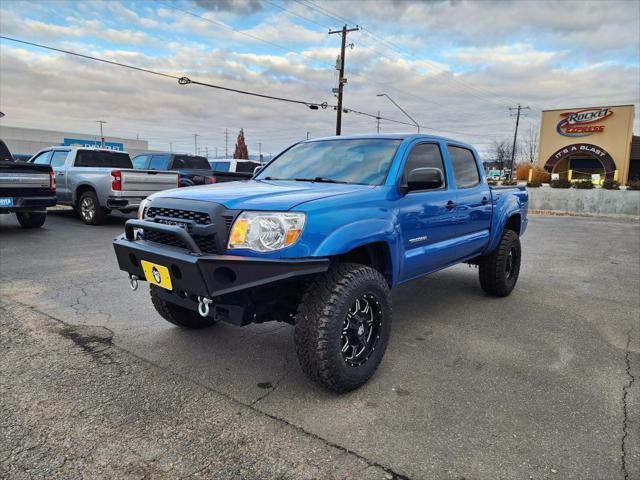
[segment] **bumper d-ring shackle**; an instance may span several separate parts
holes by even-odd
[[[203,317],[207,317],[209,314],[210,310],[210,306],[213,302],[213,300],[209,298],[205,297],[198,296],[198,313]]]
[[[130,288],[134,291],[136,291],[138,287],[138,279],[140,278],[135,275],[131,274],[129,276],[129,280]]]

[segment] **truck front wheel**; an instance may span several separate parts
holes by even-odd
[[[334,266],[327,272],[317,277],[309,286],[298,307],[294,337],[298,359],[303,370],[311,379],[332,391],[341,393],[353,390],[366,383],[376,370],[385,352],[390,334],[392,316],[390,292],[387,282],[379,272],[367,266],[349,263]]]
[[[167,321],[175,325],[188,329],[200,329],[209,327],[217,322],[211,317],[202,317],[196,312],[164,300],[158,295],[159,287],[150,284],[150,292],[152,303],[157,312]]]
[[[16,212],[16,216],[18,221],[23,228],[38,228],[42,226],[45,222],[47,213],[45,212],[28,211],[30,212]]]
[[[521,259],[521,247],[518,234],[512,230],[505,230],[499,245],[492,253],[479,259],[479,276],[481,287],[486,293],[493,296],[504,297],[509,295],[514,288],[519,275]]]

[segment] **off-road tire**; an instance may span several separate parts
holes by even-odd
[[[515,287],[519,275],[521,259],[521,247],[518,234],[512,230],[505,230],[498,246],[492,253],[480,258],[478,263],[479,267],[479,277],[481,288],[488,294],[493,296],[502,297],[508,296]],[[510,253],[512,257],[511,269],[509,267]]]
[[[46,212],[41,212],[30,211],[26,212],[16,212],[16,217],[22,228],[28,229],[41,227],[45,223],[46,217]]]
[[[77,210],[81,220],[88,225],[102,225],[106,223],[109,210],[103,207],[101,207],[96,193],[92,191],[87,191],[82,193],[78,201]]]
[[[378,368],[387,347],[391,329],[392,313],[390,291],[386,280],[377,270],[360,264],[346,263],[334,266],[311,282],[297,309],[294,339],[298,360],[305,374],[315,382],[334,392],[343,393],[356,389],[368,381]],[[378,330],[377,343],[363,364],[358,366],[350,366],[342,355],[341,340],[345,318],[355,301],[363,295],[373,295],[376,300],[381,321]]]
[[[167,321],[175,325],[188,329],[201,329],[209,327],[217,323],[212,317],[202,317],[196,312],[164,300],[158,294],[159,287],[150,284],[150,294],[152,303],[157,312]]]

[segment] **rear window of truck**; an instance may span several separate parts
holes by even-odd
[[[208,161],[205,157],[193,156],[189,156],[175,155],[172,165],[172,169],[204,169],[209,170],[211,169]]]
[[[117,168],[133,168],[131,160],[128,154],[126,153],[112,151],[86,150],[79,150],[78,149],[74,166],[83,167],[94,167]]]

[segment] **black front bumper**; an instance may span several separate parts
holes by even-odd
[[[167,267],[170,271],[173,293],[180,297],[201,296],[211,298],[296,277],[324,272],[329,268],[329,259],[276,260],[240,256],[203,254],[188,233],[180,227],[139,220],[128,220],[125,227],[125,234],[114,239],[114,247],[120,269],[144,280],[144,273],[140,261],[144,260]],[[135,238],[135,228],[150,229],[173,235],[181,239],[188,248],[180,248],[163,245]]]

